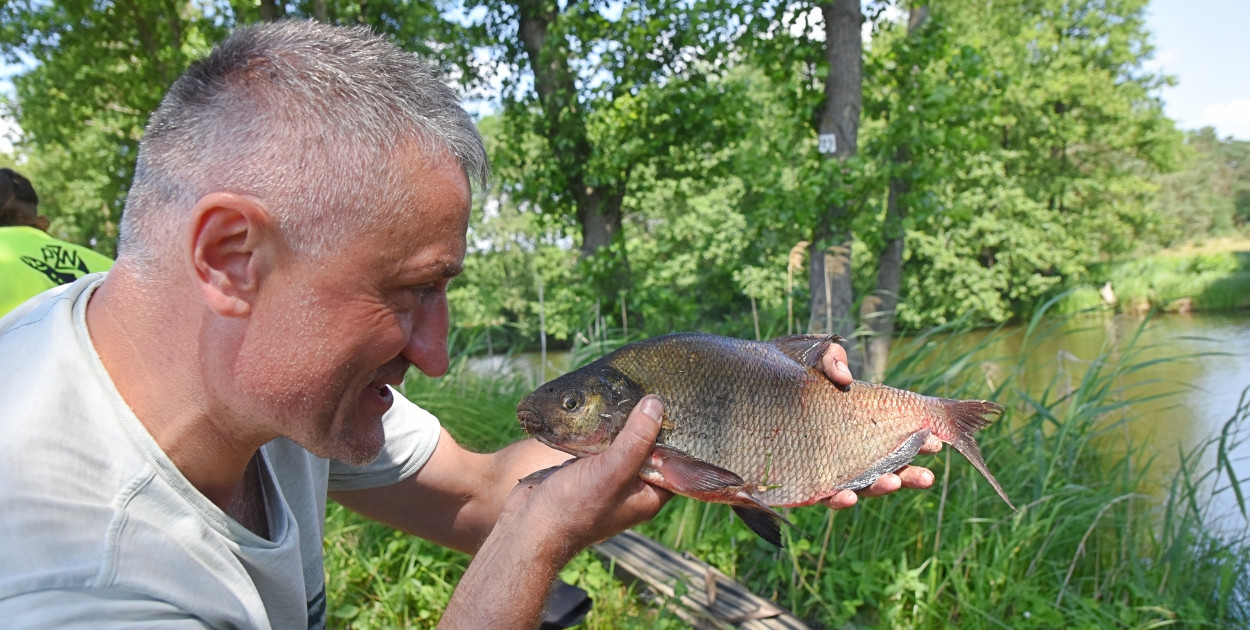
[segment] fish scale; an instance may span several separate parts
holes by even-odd
[[[612,364],[650,393],[658,394],[666,403],[666,419],[671,426],[662,431],[657,441],[739,474],[749,485],[768,488],[753,494],[771,506],[807,505],[838,492],[883,456],[882,449],[892,453],[919,429],[918,420],[926,415],[925,396],[857,380],[848,393],[840,391],[822,374],[798,363],[771,345],[708,335],[700,339],[687,336],[657,338],[653,345],[644,342],[623,348]],[[666,345],[688,350],[668,366]],[[741,362],[743,369],[723,370],[725,362]],[[697,352],[688,348],[697,339]]]
[[[984,463],[971,433],[989,424],[1003,409],[991,402],[942,399],[857,380],[845,392],[833,384],[820,369],[820,357],[837,336],[803,335],[758,342],[698,333],[676,333],[626,345],[596,361],[539,387],[518,405],[518,415],[525,429],[547,444],[580,456],[602,451],[618,433],[633,406],[646,394],[660,395],[666,405],[653,468],[644,471],[644,479],[697,499],[730,503],[757,533],[779,545],[779,532],[773,531],[780,516],[766,506],[808,506],[845,489],[860,489],[911,461],[930,433],[953,446],[979,470],[1009,506],[1011,502]]]

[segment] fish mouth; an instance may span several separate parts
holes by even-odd
[[[547,431],[547,426],[540,414],[533,410],[529,409],[518,409],[517,414],[519,420],[524,430],[532,435],[539,436]]]
[[[562,437],[549,427],[539,412],[529,408],[518,408],[517,415],[520,422],[525,431],[537,439],[540,443],[557,450],[568,453],[577,457],[581,457],[599,452],[593,449],[577,448],[567,443],[560,443],[555,440]]]

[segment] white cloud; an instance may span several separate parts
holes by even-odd
[[[1250,99],[1239,99],[1224,103],[1219,103],[1208,106],[1203,110],[1203,125],[1209,125],[1215,127],[1219,136],[1232,136],[1241,140],[1250,140]]]

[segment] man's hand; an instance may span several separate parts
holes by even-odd
[[[664,407],[656,396],[647,396],[636,405],[620,433],[605,452],[570,462],[540,481],[526,479],[515,487],[506,499],[497,523],[459,583],[440,623],[440,628],[500,628],[537,626],[548,588],[562,566],[583,548],[653,517],[672,494],[642,481],[637,475],[653,449]]]
[[[671,496],[670,492],[643,482],[639,477],[639,471],[651,452],[660,428],[659,419],[663,413],[663,404],[657,396],[646,396],[635,406],[625,425],[606,451],[598,455],[578,459],[548,475],[542,482],[524,481],[514,489],[505,504],[500,522],[525,521],[565,538],[567,547],[578,549],[599,541],[653,517]]]
[[[822,502],[834,509],[842,509],[854,506],[860,496],[867,497],[881,496],[895,491],[901,488],[918,489],[926,489],[932,486],[935,479],[934,475],[929,469],[916,466],[906,466],[895,473],[888,473],[880,477],[869,487],[858,491],[844,490]],[[849,370],[846,350],[840,344],[831,344],[822,357],[822,368],[827,377],[835,384],[843,387],[852,386],[853,378]],[[919,454],[931,454],[941,451],[942,443],[936,436],[930,435],[920,450]]]

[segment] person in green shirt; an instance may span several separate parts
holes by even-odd
[[[58,240],[47,233],[48,218],[38,214],[38,197],[29,179],[8,168],[0,168],[0,318],[30,298],[50,288],[69,283],[86,274],[110,269],[113,263],[111,259],[91,249]]]

